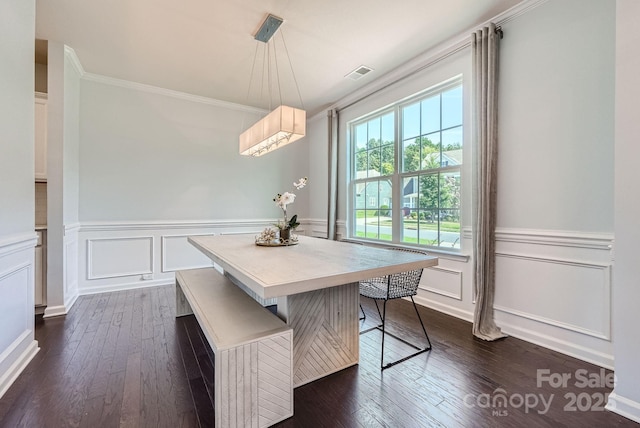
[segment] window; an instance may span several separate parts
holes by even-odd
[[[389,108],[350,123],[352,166],[351,189],[353,194],[350,233],[352,237],[373,240],[450,249],[460,249],[461,170],[462,166],[463,132],[463,92],[461,77],[418,96],[394,105]]]

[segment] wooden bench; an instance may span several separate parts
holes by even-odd
[[[228,279],[213,268],[180,271],[176,273],[176,317],[194,314],[214,353],[214,404],[216,428],[231,427],[268,427],[293,415],[293,396],[292,329],[284,322],[245,293]]]

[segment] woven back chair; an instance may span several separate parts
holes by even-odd
[[[359,282],[360,294],[361,296],[373,299],[377,310],[381,320],[381,324],[363,331],[359,334],[363,334],[373,330],[380,330],[382,334],[381,369],[383,370],[408,359],[433,349],[425,327],[419,313],[413,297],[417,292],[423,269],[417,269],[396,274],[387,275]],[[396,299],[410,297],[427,342],[427,346],[418,346],[404,339],[385,330],[386,312],[386,305],[389,300]],[[384,345],[385,335],[389,335],[413,348],[417,351],[399,360],[384,364]],[[411,252],[426,255],[424,251],[395,248],[394,250]],[[383,301],[383,308],[381,313],[378,303],[379,299]],[[366,315],[360,304],[360,308],[363,316],[359,319],[366,319]]]

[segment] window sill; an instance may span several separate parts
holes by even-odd
[[[460,252],[456,252],[439,249],[405,245],[392,243],[382,243],[378,241],[372,241],[363,239],[351,238],[344,238],[340,241],[383,248],[387,247],[390,248],[397,248],[418,249],[443,259],[467,263],[471,259],[471,254],[464,254]]]

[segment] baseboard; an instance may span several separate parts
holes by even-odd
[[[514,337],[543,347],[596,365],[602,367],[613,370],[614,368],[614,359],[613,355],[607,354],[566,341],[555,338],[532,330],[517,326],[506,324],[503,322],[498,325],[504,333]]]
[[[77,300],[79,296],[79,293],[76,291],[75,293],[67,298],[65,302],[66,311],[68,312],[70,310]]]
[[[616,393],[614,388],[614,391],[609,395],[607,403],[605,409],[618,414],[635,422],[640,423],[640,403],[621,396]]]
[[[32,340],[29,344],[7,371],[0,379],[0,399],[4,395],[17,378],[24,370],[40,349],[36,340]]]
[[[57,306],[47,306],[44,312],[43,317],[44,318],[49,318],[59,316],[66,315],[68,311],[68,308],[64,305],[59,305]]]
[[[469,322],[473,322],[473,313],[450,305],[448,305],[432,300],[419,296],[413,296],[416,303],[429,308],[446,314]]]
[[[83,288],[79,289],[79,295],[87,295],[111,292],[120,291],[166,285],[175,284],[175,278],[167,278],[163,279],[144,281],[140,281],[118,284],[100,286],[88,288]]]
[[[80,295],[76,292],[71,296],[67,298],[64,305],[52,306],[47,306],[44,312],[43,318],[48,318],[65,315],[67,314]]]

